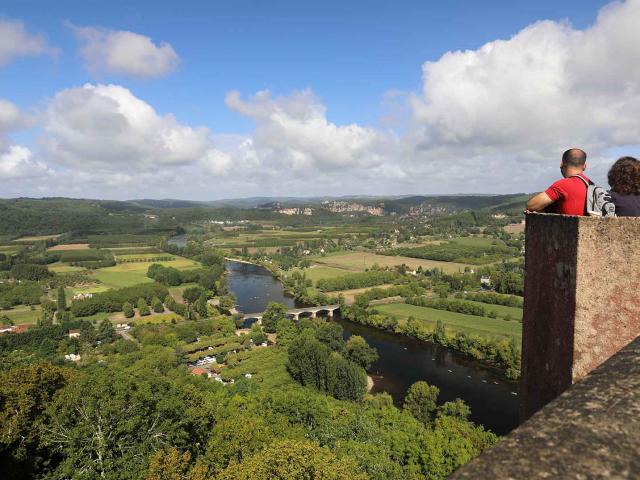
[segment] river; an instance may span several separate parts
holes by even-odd
[[[386,391],[392,395],[397,406],[401,405],[407,390],[415,381],[424,380],[440,389],[439,403],[460,398],[471,407],[471,419],[498,434],[506,434],[517,426],[518,412],[518,398],[515,394],[517,386],[503,379],[492,370],[454,351],[435,344],[420,341],[336,318],[337,322],[344,328],[345,336],[360,335],[376,348],[380,357],[372,366],[369,372],[374,380],[374,392]],[[293,298],[285,296],[282,284],[265,269],[259,266],[235,262],[227,262],[229,288],[237,298],[237,309],[244,313],[262,312],[270,301],[277,301],[291,308],[298,306]]]

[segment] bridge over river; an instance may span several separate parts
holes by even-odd
[[[287,315],[292,319],[298,321],[301,315],[307,315],[311,318],[315,318],[319,314],[325,314],[329,317],[333,317],[334,313],[340,309],[340,305],[329,305],[319,306],[300,308],[296,308],[287,310]],[[259,313],[247,314],[243,316],[244,320],[256,320],[260,325],[261,323],[264,312]]]

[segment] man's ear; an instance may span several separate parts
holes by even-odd
[[[587,166],[586,162],[583,166],[583,171],[586,171],[587,167]]]

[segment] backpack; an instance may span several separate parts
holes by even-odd
[[[585,212],[587,216],[615,217],[615,206],[609,193],[603,188],[595,185],[590,179],[588,183],[581,175],[573,175],[572,177],[580,178],[587,188],[585,208]]]

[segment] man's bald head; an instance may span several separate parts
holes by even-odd
[[[567,167],[571,167],[578,168],[582,167],[586,164],[587,154],[583,150],[576,148],[571,148],[563,153],[562,160],[563,166]]]

